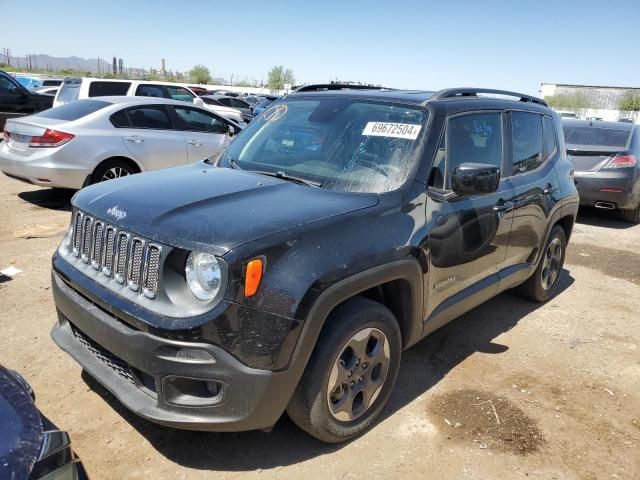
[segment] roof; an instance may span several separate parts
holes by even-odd
[[[416,104],[418,105],[426,101],[434,92],[430,91],[416,90],[369,89],[368,89],[361,88],[352,90],[351,89],[312,91],[305,91],[290,94],[290,96],[300,97],[303,96],[335,96],[359,98],[367,98]]]
[[[436,92],[423,90],[399,90],[373,87],[369,88],[360,86],[352,89],[350,85],[339,86],[331,85],[334,88],[314,90],[313,86],[303,87],[308,90],[300,90],[290,95],[297,96],[341,96],[359,98],[379,99],[419,105],[423,105],[428,102],[439,100],[451,101],[470,100],[474,101],[479,100],[491,101],[495,100],[524,102],[531,104],[536,104],[546,107],[544,100],[529,95],[513,92],[500,90],[479,88],[453,88],[441,90]],[[502,97],[513,97],[513,100],[507,100]],[[323,84],[318,87],[325,87]]]

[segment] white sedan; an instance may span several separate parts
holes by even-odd
[[[74,101],[33,115],[7,121],[0,148],[0,170],[7,175],[36,185],[62,188],[79,189],[86,185],[130,174],[182,165],[203,160],[215,155],[228,145],[232,136],[241,130],[240,125],[204,109],[181,101],[157,98],[123,97],[94,98]]]

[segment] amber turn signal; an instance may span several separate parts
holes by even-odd
[[[255,295],[260,285],[261,280],[263,271],[263,263],[262,259],[257,258],[252,260],[247,263],[245,277],[245,281],[244,294],[247,298]]]

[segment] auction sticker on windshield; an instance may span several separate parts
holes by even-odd
[[[417,137],[421,129],[421,125],[412,124],[377,122],[368,122],[362,133],[362,135],[401,138],[415,140]]]

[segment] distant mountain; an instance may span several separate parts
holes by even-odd
[[[68,57],[54,57],[43,54],[30,55],[31,68],[36,69],[58,70],[69,69],[96,73],[101,72],[103,73],[112,71],[112,63],[101,59],[87,59],[74,56]],[[21,67],[27,69],[29,61],[26,56],[18,57],[11,56],[10,60],[11,65],[17,68]],[[98,67],[100,64],[100,70]]]

